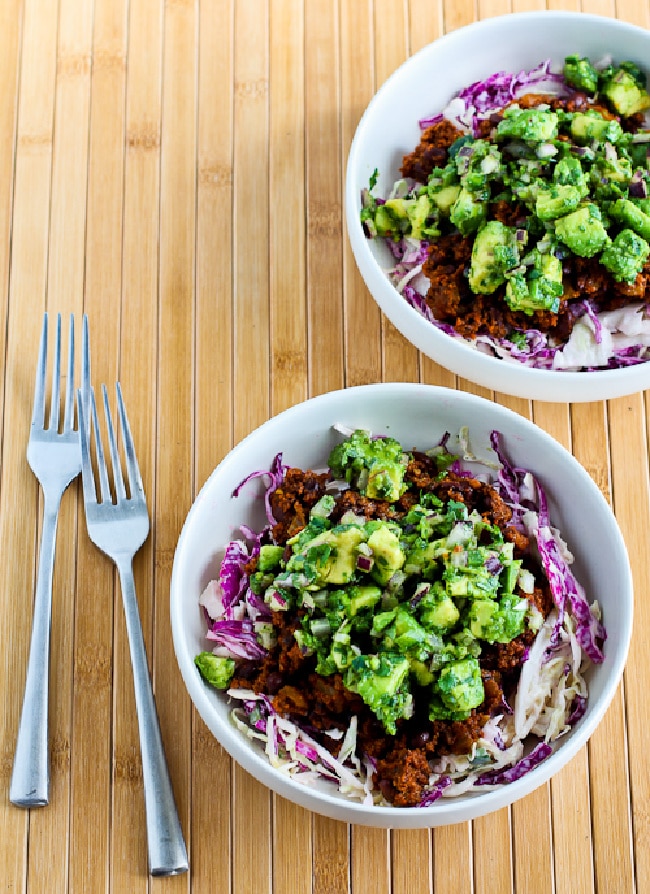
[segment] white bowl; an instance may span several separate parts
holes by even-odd
[[[171,581],[171,623],[177,660],[190,697],[209,729],[239,764],[268,787],[305,808],[343,821],[380,827],[413,828],[442,825],[467,820],[502,807],[532,791],[563,767],[589,739],[612,699],[624,668],[631,632],[633,603],[631,575],[625,545],[610,507],[586,471],[561,445],[528,420],[501,406],[470,394],[426,385],[393,383],[361,386],[317,396],[272,418],[237,445],[211,474],[189,512],[177,546]],[[251,470],[268,469],[275,454],[282,451],[284,463],[304,468],[324,468],[329,452],[342,437],[331,429],[337,423],[392,435],[407,449],[431,447],[448,431],[455,435],[463,425],[470,425],[471,445],[477,455],[488,457],[489,431],[499,429],[512,462],[534,471],[547,491],[551,516],[576,556],[574,568],[591,601],[598,599],[608,633],[604,663],[592,666],[587,677],[590,693],[586,713],[548,759],[517,781],[501,788],[437,802],[426,808],[369,807],[346,799],[327,783],[310,788],[272,768],[264,754],[231,724],[227,697],[202,682],[193,657],[205,648],[206,624],[197,599],[208,582],[217,576],[224,545],[239,534],[242,522],[259,530],[265,525],[262,483],[253,480],[235,500],[231,492]]]
[[[575,53],[599,60],[609,53],[616,61],[632,60],[646,69],[650,54],[650,31],[613,19],[581,13],[542,11],[495,17],[468,25],[444,36],[416,53],[392,74],[373,97],[359,123],[349,152],[345,191],[346,223],[352,250],[365,283],[382,311],[403,335],[422,352],[451,371],[491,389],[531,399],[572,402],[590,401],[617,397],[650,387],[650,362],[622,369],[579,372],[541,370],[482,354],[468,344],[439,330],[408,304],[389,281],[384,271],[391,266],[390,253],[380,240],[367,240],[360,223],[361,195],[375,169],[379,171],[376,195],[386,195],[398,175],[403,156],[415,149],[420,137],[419,120],[441,111],[458,90],[497,71],[517,71],[529,69],[550,57],[555,71],[560,69],[565,56]]]

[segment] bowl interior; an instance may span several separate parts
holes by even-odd
[[[631,60],[647,71],[650,54],[650,32],[616,20],[579,13],[540,11],[490,18],[449,33],[412,56],[384,82],[367,107],[352,142],[347,167],[345,196],[347,227],[353,253],[368,288],[387,317],[419,349],[445,367],[480,384],[507,393],[540,400],[586,401],[621,396],[650,386],[650,363],[616,370],[599,370],[590,373],[540,370],[480,353],[465,343],[438,330],[405,302],[390,283],[383,271],[392,265],[390,253],[380,240],[366,240],[359,220],[361,189],[367,187],[374,170],[379,172],[376,195],[386,195],[398,175],[403,156],[414,149],[420,138],[419,120],[439,112],[458,90],[497,71],[513,72],[531,68],[549,58],[557,71],[567,54],[576,53],[598,60],[610,54],[615,60]]]
[[[243,767],[274,790],[305,807],[347,821],[377,826],[424,827],[469,819],[507,804],[539,785],[571,758],[592,732],[613,695],[623,669],[630,636],[632,612],[632,586],[625,547],[611,510],[593,481],[569,453],[532,423],[504,408],[469,394],[423,385],[389,384],[356,387],[315,398],[276,416],[244,440],[223,460],[203,487],[185,522],[175,557],[171,585],[171,614],[174,643],[179,666],[192,700],[212,733]],[[454,437],[462,426],[469,424],[472,449],[477,455],[495,459],[488,445],[489,432],[495,428],[503,433],[505,448],[514,463],[535,470],[548,495],[552,519],[566,537],[576,556],[575,571],[591,599],[599,599],[608,631],[605,663],[592,668],[589,675],[590,697],[587,712],[553,756],[526,777],[499,790],[440,801],[428,808],[369,808],[349,801],[325,784],[310,789],[271,768],[262,752],[231,725],[226,698],[203,683],[193,663],[194,656],[204,648],[206,627],[197,600],[204,586],[217,574],[226,541],[241,536],[237,526],[243,523],[259,529],[265,522],[261,482],[253,480],[235,500],[231,491],[251,471],[268,468],[275,454],[282,451],[284,462],[304,468],[324,468],[329,451],[341,438],[331,427],[337,423],[393,435],[407,448],[433,446],[447,430]]]

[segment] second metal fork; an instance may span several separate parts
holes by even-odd
[[[102,388],[115,497],[113,502],[108,471],[100,434],[94,394],[91,388],[87,405],[79,391],[78,398],[84,501],[88,534],[94,544],[114,561],[119,573],[133,672],[137,715],[141,746],[150,873],[156,876],[176,875],[188,870],[188,860],[165,757],[149,672],[133,576],[133,557],[146,540],[149,530],[149,518],[142,481],[119,382],[116,387],[119,419],[124,447],[129,494],[125,486],[106,388]],[[101,500],[98,500],[91,459],[90,437],[94,439]]]

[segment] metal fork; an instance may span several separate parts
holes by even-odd
[[[150,874],[156,876],[170,876],[188,871],[188,858],[175,803],[154,700],[133,577],[133,558],[149,534],[149,518],[144,490],[120,385],[116,383],[118,414],[123,441],[129,493],[125,486],[106,387],[102,386],[103,398],[115,496],[113,503],[108,471],[101,439],[94,393],[91,387],[87,403],[80,390],[78,398],[84,501],[88,534],[94,544],[114,561],[119,573],[132,664],[142,760]],[[91,459],[91,441],[94,437],[100,495],[98,501]]]
[[[63,428],[60,433],[61,359],[61,315],[57,315],[49,420],[46,424],[46,389],[48,326],[48,313],[44,314],[36,376],[32,419],[27,454],[29,464],[40,483],[44,497],[43,520],[34,607],[33,623],[25,689],[10,785],[10,801],[23,808],[47,805],[49,797],[48,715],[49,666],[53,571],[58,513],[63,492],[82,469],[79,437],[74,418],[74,315],[70,317]],[[82,390],[85,394],[90,386],[90,363],[87,316],[83,315],[82,331]]]

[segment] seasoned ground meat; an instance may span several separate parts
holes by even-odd
[[[481,657],[481,663],[483,667],[506,674],[511,674],[519,668],[526,650],[535,638],[531,631],[526,631],[523,635],[508,643],[500,643],[488,644],[484,646]]]
[[[272,619],[276,635],[276,645],[260,660],[243,660],[238,662],[232,682],[233,688],[249,688],[256,692],[275,694],[281,686],[305,675],[313,669],[313,659],[302,652],[295,639],[294,632],[300,623],[304,610],[299,611],[289,617],[283,612],[273,612]]]
[[[366,519],[378,519],[387,520],[395,517],[395,510],[390,502],[371,499],[352,490],[344,491],[337,501],[337,505],[332,515],[332,521],[337,523],[346,512],[351,512]]]
[[[422,799],[423,791],[427,784],[431,773],[428,758],[422,749],[409,749],[405,747],[393,750],[388,757],[380,759],[377,763],[376,774],[379,788],[386,799],[396,806],[408,807],[417,805]]]
[[[503,531],[505,541],[514,543],[514,549],[513,551],[515,558],[521,558],[526,551],[529,545],[529,538],[522,532],[511,526],[506,526]]]
[[[283,544],[295,534],[304,528],[308,520],[309,511],[325,492],[325,487],[330,478],[329,473],[318,473],[296,469],[288,469],[283,482],[272,494],[270,499],[272,511],[277,523],[272,530],[276,543]]]
[[[443,234],[431,243],[422,271],[429,281],[426,303],[437,321],[450,325],[460,335],[469,339],[485,336],[497,339],[507,337],[512,331],[538,329],[559,342],[565,342],[584,309],[582,303],[587,297],[596,313],[615,309],[635,301],[650,301],[650,257],[633,283],[619,282],[600,263],[598,257],[583,258],[569,253],[563,262],[564,293],[557,313],[536,310],[531,314],[510,309],[505,300],[505,285],[500,286],[492,294],[475,294],[469,287],[467,275],[471,261],[473,238],[453,232]],[[445,166],[449,160],[448,148],[462,133],[444,119],[425,130],[417,147],[404,157],[401,169],[403,175],[425,184],[433,168]],[[563,97],[533,93],[516,100],[521,108],[530,108],[543,104],[570,112],[592,108],[609,120],[616,117],[610,110],[579,92]],[[497,198],[490,203],[488,216],[512,227],[523,227],[527,216],[524,204]],[[486,138],[504,114],[501,110],[480,124],[478,136]],[[626,128],[633,131],[644,124],[642,115],[626,119]]]
[[[448,159],[448,148],[463,134],[452,123],[446,120],[442,120],[426,129],[423,133],[419,144],[413,152],[404,157],[401,169],[402,175],[425,183],[434,168],[439,167],[444,167]]]
[[[275,696],[274,701],[274,708],[279,714],[297,717],[305,717],[308,713],[308,700],[306,694],[295,686],[290,685],[286,685],[281,687]]]

